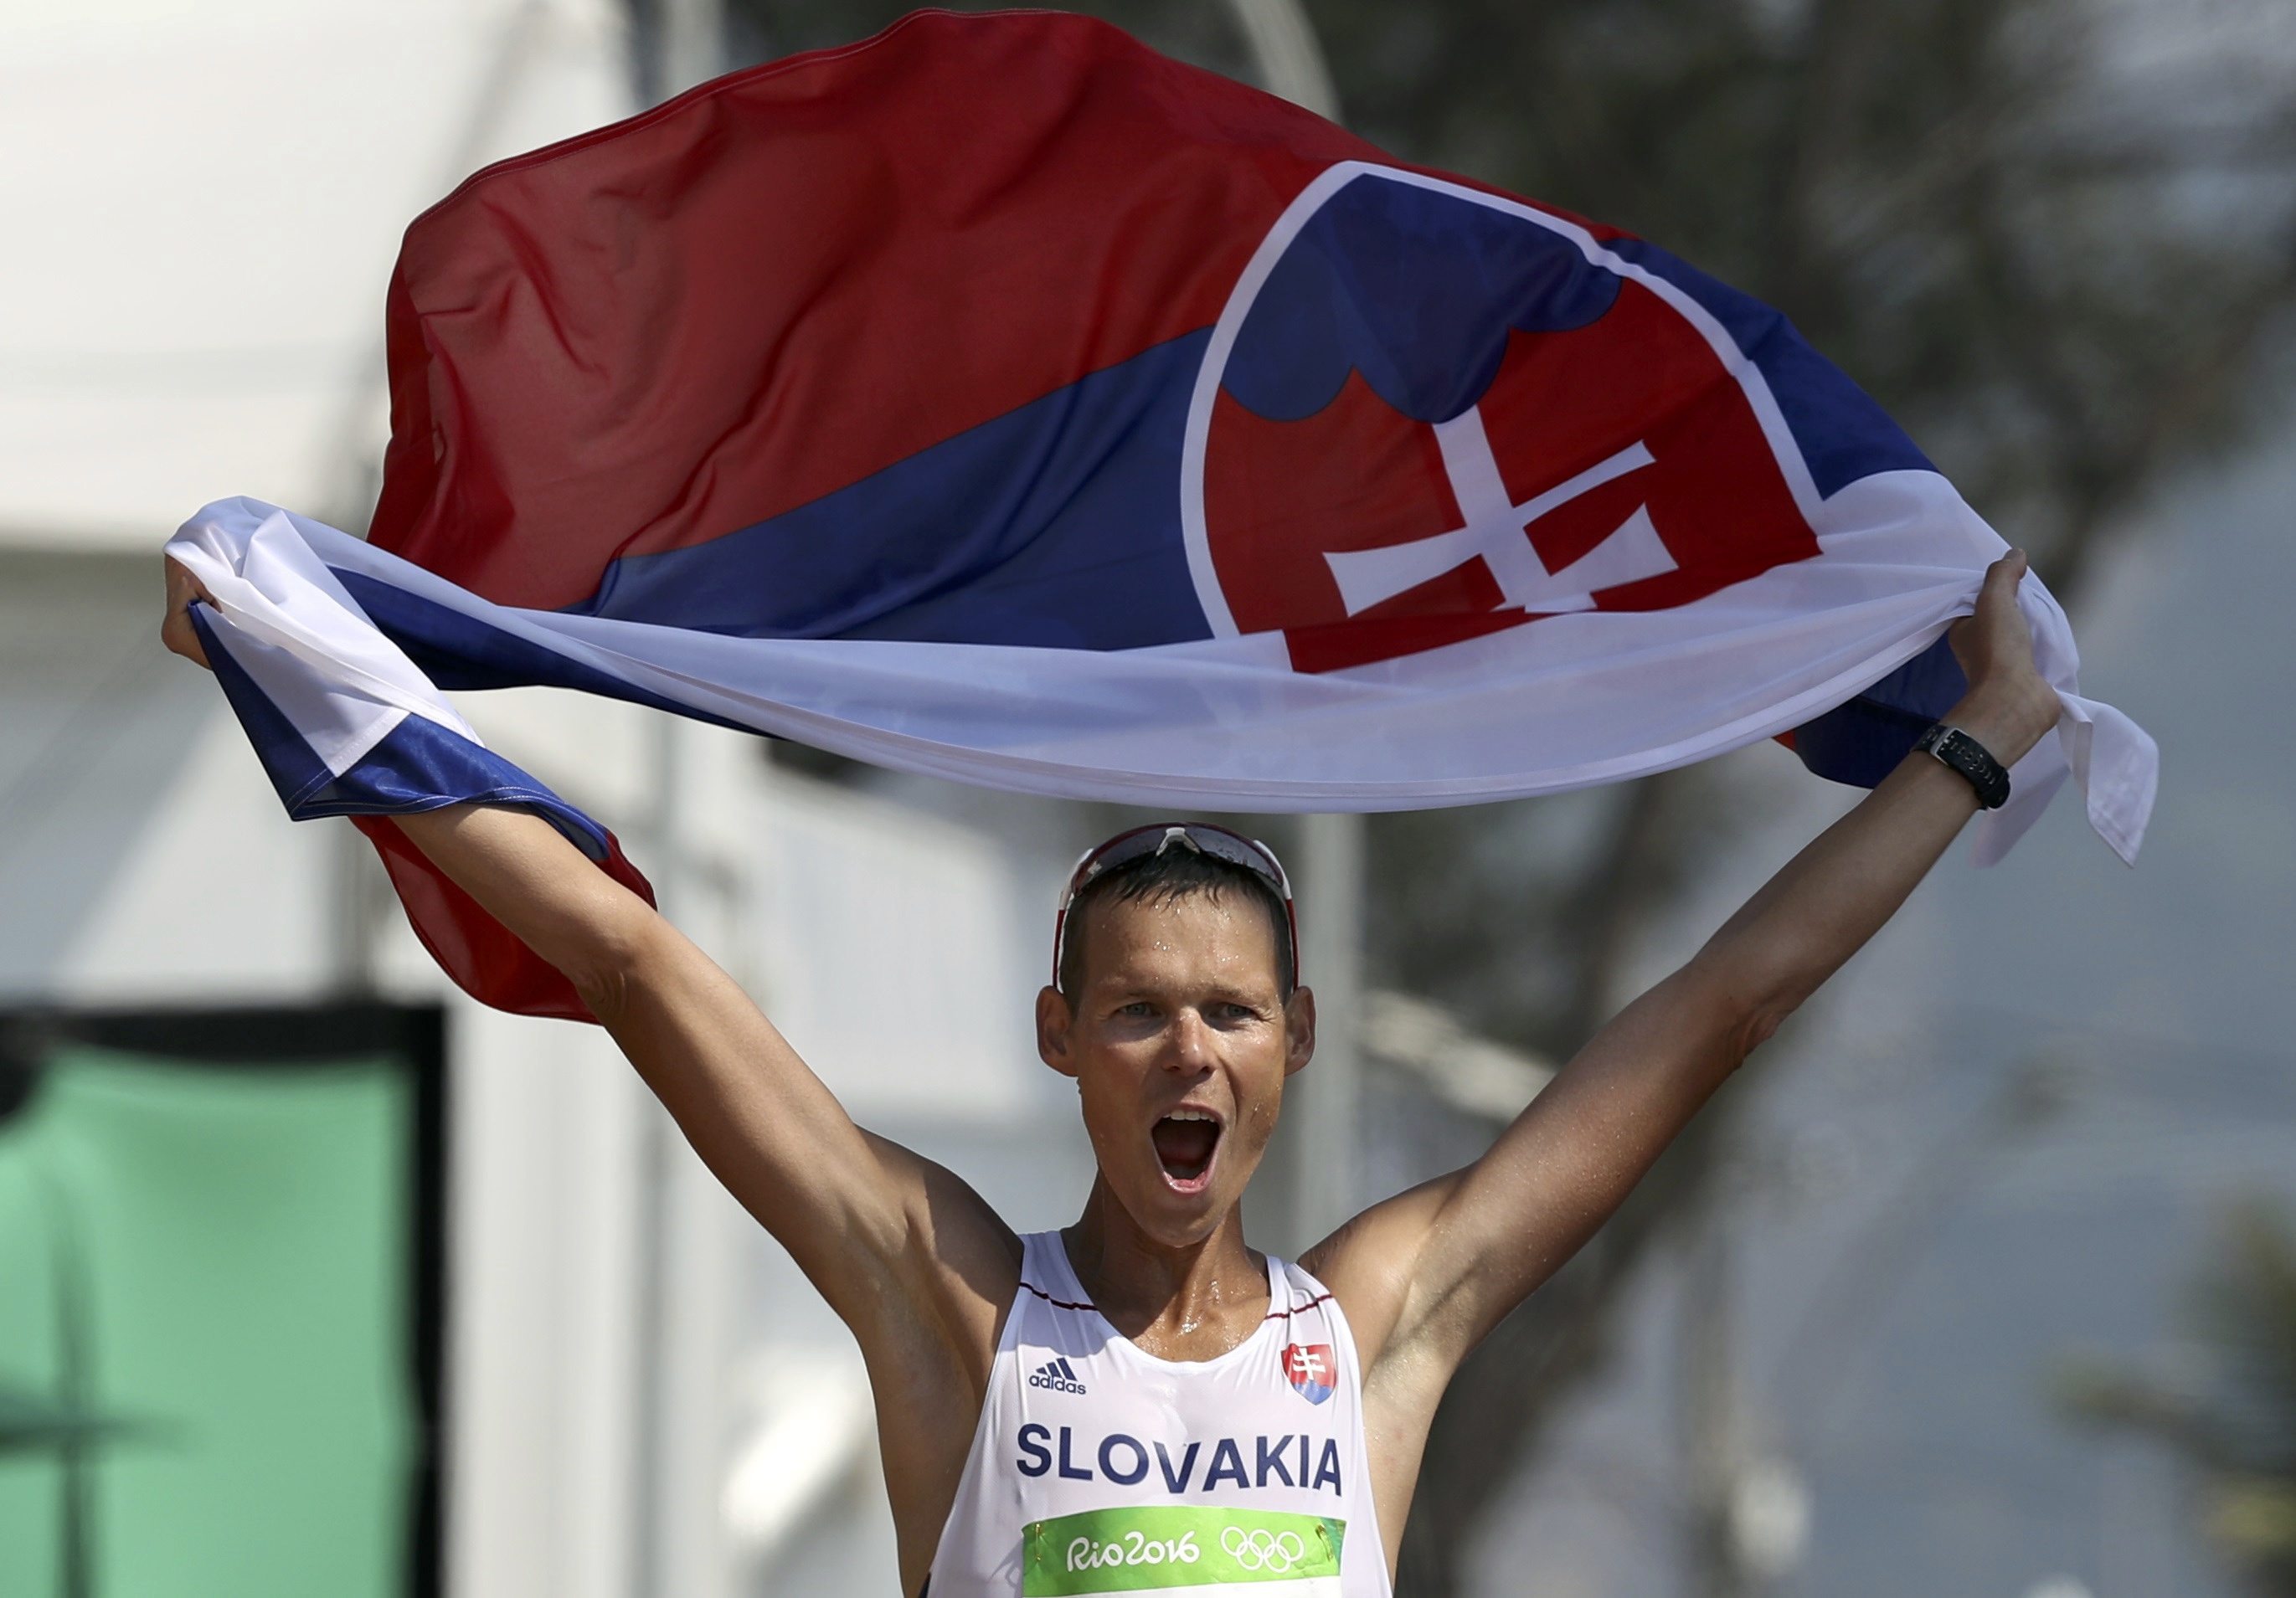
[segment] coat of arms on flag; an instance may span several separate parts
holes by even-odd
[[[1820,774],[1871,784],[1962,689],[1944,635],[2005,545],[1881,410],[1775,313],[1640,239],[1393,158],[1296,106],[1159,55],[1103,22],[1046,12],[912,15],[867,45],[736,72],[630,120],[482,171],[411,225],[385,303],[394,432],[367,541],[249,499],[203,509],[168,547],[207,586],[209,653],[292,815],[375,815],[476,799],[540,807],[605,867],[636,880],[604,832],[484,748],[439,691],[541,684],[605,693],[910,770],[1038,793],[1226,810],[1359,810],[1473,803],[1621,780],[1779,736]],[[2065,719],[2014,772],[2015,797],[1980,825],[1979,855],[1997,858],[2070,774],[2100,834],[2132,859],[2152,799],[2156,751],[2128,717],[2080,696],[2070,627],[2030,578],[2020,596]],[[458,980],[491,1003],[578,1015],[566,984],[375,826],[417,929]]]
[[[1191,475],[1183,495],[1202,546],[1199,582],[1207,611],[1238,632],[1284,631],[1297,668],[1324,669],[1397,657],[1570,611],[1669,608],[1820,551],[1789,476],[1804,469],[1790,431],[1767,436],[1746,362],[1699,297],[1638,264],[1633,244],[1521,203],[1421,174],[1348,161],[1327,169],[1289,206],[1246,271],[1213,336],[1192,423]],[[1835,434],[1861,430],[1865,468],[1926,467],[1908,442],[1853,390],[1828,422]],[[1727,291],[1679,273],[1731,310]]]

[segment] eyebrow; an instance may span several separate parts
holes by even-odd
[[[1280,995],[1261,996],[1231,985],[1221,984],[1211,987],[1202,995],[1204,1003],[1230,1003],[1255,1010],[1280,1009],[1283,1002]],[[1112,1001],[1120,1004],[1150,1000],[1162,1002],[1167,996],[1166,993],[1138,986],[1127,986],[1117,989]]]

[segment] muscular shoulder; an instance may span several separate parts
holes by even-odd
[[[1023,1250],[1021,1239],[969,1184],[945,1167],[878,1135],[864,1132],[869,1146],[898,1192],[905,1214],[906,1249],[897,1265],[898,1291],[930,1301],[944,1332],[959,1332],[984,1378],[1004,1315],[1018,1287]]]
[[[1389,1352],[1411,1303],[1419,1265],[1430,1232],[1458,1179],[1456,1173],[1423,1184],[1365,1210],[1303,1255],[1300,1264],[1332,1291],[1346,1315],[1367,1377]]]

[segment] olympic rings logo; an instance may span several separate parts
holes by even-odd
[[[1297,1533],[1286,1530],[1272,1534],[1263,1528],[1244,1529],[1232,1526],[1223,1529],[1219,1545],[1242,1569],[1252,1571],[1265,1570],[1275,1575],[1285,1574],[1304,1559],[1308,1548]]]

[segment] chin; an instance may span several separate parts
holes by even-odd
[[[1194,1181],[1176,1178],[1160,1168],[1148,1175],[1141,1209],[1135,1211],[1135,1220],[1160,1242],[1175,1246],[1194,1244],[1210,1235],[1236,1209],[1243,1195],[1245,1182],[1233,1180],[1215,1165]]]
[[[1215,1233],[1233,1206],[1215,1207],[1207,1202],[1197,1214],[1185,1215],[1161,1214],[1152,1217],[1133,1217],[1141,1230],[1157,1243],[1168,1248],[1188,1248],[1201,1244]]]

